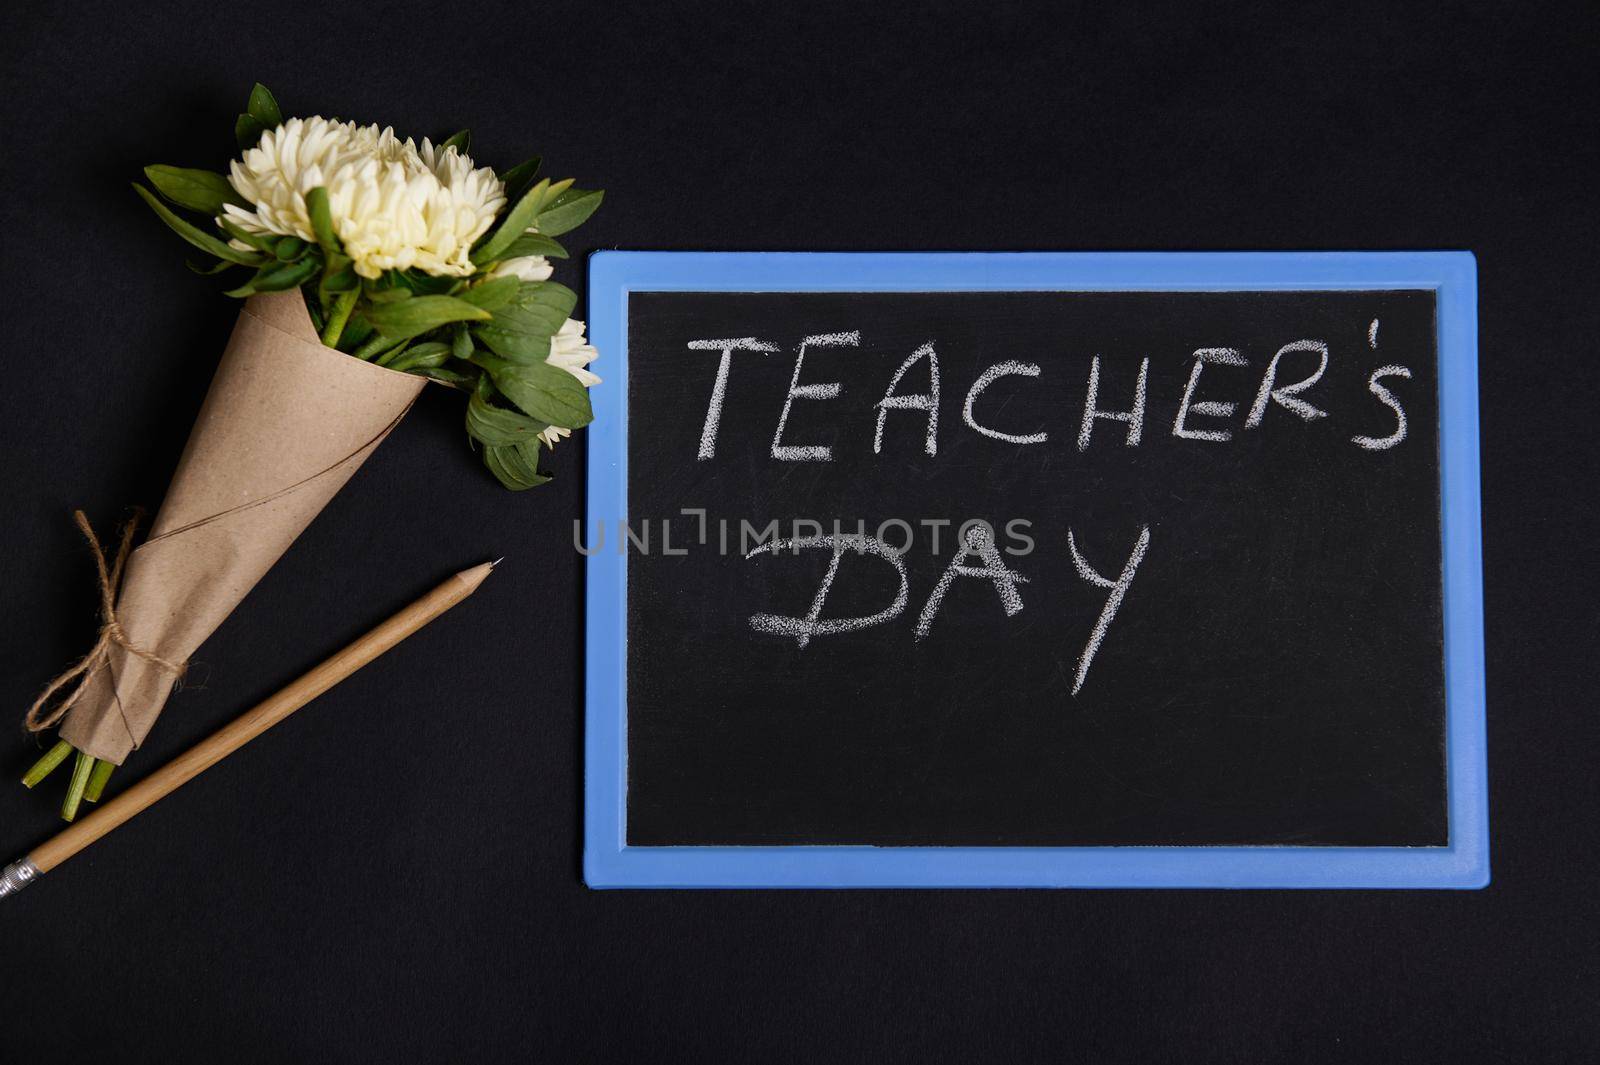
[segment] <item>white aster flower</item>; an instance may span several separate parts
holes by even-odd
[[[513,276],[524,282],[541,282],[551,278],[554,269],[544,256],[524,256],[501,261],[488,273],[490,278]]]
[[[585,340],[585,325],[582,321],[567,319],[557,333],[551,337],[550,352],[546,361],[570,373],[587,388],[599,383],[602,379],[585,368],[598,357],[598,351]],[[571,429],[552,425],[539,433],[546,446],[553,447],[557,440],[570,435]]]
[[[231,165],[230,182],[254,209],[225,205],[223,218],[247,232],[297,236],[314,240],[304,195],[319,186],[327,189],[334,230],[361,277],[377,278],[387,269],[418,269],[438,276],[469,276],[475,270],[468,256],[473,243],[488,230],[505,201],[503,186],[489,168],[478,168],[454,147],[438,149],[425,139],[420,149],[410,140],[400,141],[391,130],[316,117],[293,120],[263,134],[259,143]]]

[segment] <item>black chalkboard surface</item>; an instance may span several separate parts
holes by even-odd
[[[635,294],[630,309],[631,520],[677,518],[680,540],[699,536],[694,507],[706,510],[712,548],[726,519],[731,550],[639,555],[629,563],[630,844],[1221,844],[1438,845],[1446,842],[1437,437],[1431,292],[1249,293]],[[775,518],[786,537],[797,520],[874,535],[887,520],[884,539],[904,551],[911,600],[899,618],[857,631],[800,639],[751,631],[754,614],[806,616],[832,558],[829,549],[738,557]],[[1193,411],[1194,401],[1252,405],[1266,363],[1286,343],[1325,340],[1330,364],[1306,399],[1327,415],[1310,421],[1271,401],[1256,428]],[[1021,609],[1007,617],[1008,581],[958,576],[919,641],[918,615],[953,558],[957,528],[970,518],[989,521]],[[902,361],[930,342],[940,365],[941,405],[932,456],[925,410],[888,410],[876,455],[877,407]],[[868,554],[845,553],[822,617],[875,615],[896,597],[895,568]],[[837,399],[792,401],[783,446],[831,448],[831,461],[774,460],[771,445],[804,337],[859,330],[857,343],[807,349],[801,383],[839,383]],[[1076,572],[1068,534],[1097,573],[1116,579],[1146,528],[1149,544],[1075,696],[1075,670],[1108,595]],[[697,340],[748,337],[770,340],[777,352],[734,352],[712,457],[696,460],[721,352],[689,348]],[[1378,452],[1352,445],[1352,435],[1389,436],[1396,416],[1367,390],[1370,372],[1394,361],[1413,372],[1395,386],[1409,424],[1405,442]],[[1128,447],[1129,423],[1095,418],[1086,449],[1078,446],[1088,381],[1098,354],[1098,405],[1129,413],[1145,359],[1146,394],[1140,443]],[[1039,375],[998,378],[975,403],[974,420],[1032,443],[995,439],[968,427],[960,412],[967,389],[989,365],[1009,360],[1038,366]],[[1235,349],[1251,366],[1206,365],[1184,428],[1232,439],[1179,439],[1172,429],[1199,348]],[[1291,384],[1318,368],[1319,351],[1282,355],[1277,376]],[[927,356],[907,370],[898,392],[928,394]]]
[[[1221,847],[1448,848],[1452,842],[1448,779],[1437,292],[1422,287],[1331,291],[631,291],[627,297],[626,537],[591,506],[588,549],[626,552],[624,848],[854,847],[909,848]]]

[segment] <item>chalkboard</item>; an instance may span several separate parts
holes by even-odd
[[[1481,790],[1481,654],[1476,643],[1476,454],[1470,443],[1472,259],[1464,254],[1327,256],[788,256],[604,253],[591,266],[593,330],[612,375],[597,393],[588,518],[573,540],[590,558],[589,880],[591,884],[1394,884],[1473,887],[1488,876]],[[1451,521],[1459,493],[1471,494],[1470,529]],[[1468,539],[1469,557],[1451,556],[1451,533]]]

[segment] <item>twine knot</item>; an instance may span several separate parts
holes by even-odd
[[[90,680],[97,671],[108,666],[113,645],[181,680],[187,663],[170,661],[131,643],[116,616],[115,603],[136,528],[143,513],[137,509],[121,529],[117,551],[109,566],[102,546],[81,508],[74,511],[74,520],[88,543],[95,559],[101,602],[101,625],[96,643],[87,655],[52,681],[30,707],[25,719],[26,728],[33,732],[45,730],[57,724],[83,696]]]

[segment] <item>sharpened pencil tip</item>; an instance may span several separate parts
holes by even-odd
[[[504,560],[505,556],[502,556],[489,563],[490,567],[493,568],[498,567],[499,564]]]
[[[483,562],[462,571],[455,575],[455,579],[464,582],[471,589],[475,589],[494,571],[496,564],[499,560],[492,562]]]

